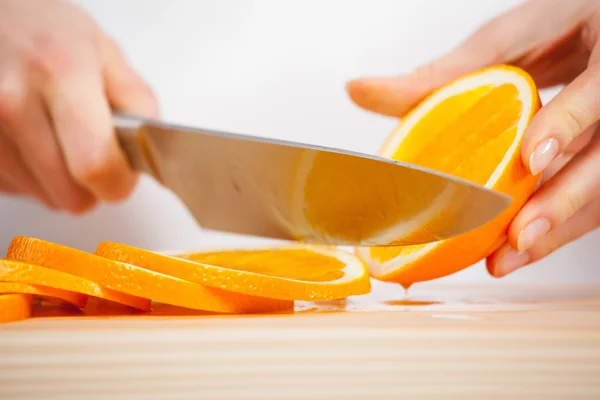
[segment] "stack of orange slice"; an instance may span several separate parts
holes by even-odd
[[[7,307],[25,310],[28,306],[27,300],[34,296],[81,308],[85,307],[88,295],[149,312],[152,301],[197,310],[219,313],[258,313],[288,311],[293,310],[294,300],[309,300],[313,301],[337,299],[370,292],[369,273],[362,262],[353,254],[333,248],[324,248],[306,245],[283,246],[268,248],[218,250],[166,255],[116,243],[101,243],[95,254],[30,237],[15,237],[8,249],[6,259],[0,261],[0,291]],[[5,313],[4,320],[27,318],[25,312]]]

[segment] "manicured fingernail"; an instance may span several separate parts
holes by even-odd
[[[544,170],[553,160],[557,156],[559,148],[557,139],[546,139],[539,144],[531,155],[529,162],[529,167],[532,174],[536,175]]]
[[[529,260],[529,254],[526,252],[519,252],[512,249],[507,249],[502,255],[498,261],[494,269],[494,276],[501,277],[513,272],[519,268],[527,264]]]
[[[517,246],[518,250],[522,252],[527,250],[533,246],[539,239],[545,235],[550,231],[551,225],[548,219],[544,218],[538,218],[526,225],[524,229],[520,232],[518,237]]]

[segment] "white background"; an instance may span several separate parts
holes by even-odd
[[[170,121],[275,138],[287,139],[372,153],[395,125],[396,120],[365,112],[351,103],[344,90],[345,82],[357,76],[404,73],[450,49],[482,23],[519,2],[504,0],[418,0],[357,1],[339,0],[267,1],[197,0],[79,0],[79,4],[86,8],[110,34],[120,42],[131,62],[152,85],[160,100],[163,118]],[[75,218],[51,213],[32,203],[0,198],[0,249],[4,249],[14,235],[30,235],[92,251],[100,240],[118,241],[155,250],[226,246],[251,243],[259,240],[201,231],[175,197],[149,180],[143,180],[134,197],[125,204],[101,208],[86,217]],[[600,232],[596,232],[564,248],[545,260],[511,275],[505,281],[550,282],[600,281],[597,256]],[[445,279],[449,281],[491,281],[481,263]],[[553,93],[543,93],[546,102]]]

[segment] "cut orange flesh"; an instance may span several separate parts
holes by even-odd
[[[320,153],[305,163],[305,175],[300,173],[297,191],[302,194],[295,196],[293,209],[302,211],[296,218],[299,226],[303,227],[303,232],[296,233],[299,239],[309,235],[326,238],[331,243],[342,243],[341,240],[353,243],[374,241],[392,244],[415,232],[406,232],[409,225],[413,225],[414,217],[426,214],[431,209],[431,205],[447,188],[446,183],[435,176],[427,176],[412,174],[399,175],[397,169],[382,163],[366,163],[361,159],[326,153]],[[406,196],[400,188],[413,187],[412,196]],[[410,180],[420,179],[412,185]],[[414,201],[415,197],[421,201]]]
[[[2,294],[0,297],[0,323],[4,323],[18,321],[26,319],[31,316],[32,308],[32,296],[28,294]]]
[[[7,252],[7,258],[38,264],[84,278],[109,289],[135,296],[177,306],[214,312],[229,313],[251,313],[289,310],[293,309],[293,302],[244,295],[207,287],[171,276],[110,259],[61,245],[27,237],[15,237],[11,243]]]
[[[64,290],[38,285],[34,285],[18,282],[0,282],[0,293],[16,293],[29,294],[41,297],[53,302],[58,302],[59,305],[64,302],[79,308],[83,308],[86,304],[88,299],[87,295],[70,291]]]
[[[147,311],[151,309],[151,300],[130,295],[103,287],[91,281],[60,270],[50,265],[47,267],[33,263],[29,260],[0,260],[0,281],[11,283],[21,283],[36,287],[45,287],[46,290],[51,289],[62,292],[72,292],[64,297],[83,295],[99,297],[114,302],[129,306],[140,310]],[[22,256],[26,258],[34,259],[36,257],[30,256]],[[12,258],[18,258],[17,254]],[[59,298],[63,297],[55,296]]]
[[[116,243],[101,243],[95,254],[115,260],[131,264],[207,286],[244,294],[284,300],[324,300],[344,298],[353,295],[368,293],[370,289],[369,275],[364,264],[353,255],[336,249],[300,245],[274,248],[260,248],[194,252],[184,254],[164,255]]]
[[[447,173],[485,186],[511,196],[513,201],[509,208],[493,220],[481,227],[457,237],[424,245],[397,247],[358,248],[357,253],[366,263],[372,276],[381,280],[398,282],[407,287],[416,282],[434,279],[452,274],[485,258],[500,244],[510,222],[535,189],[539,178],[530,174],[521,162],[520,143],[526,127],[540,106],[537,90],[530,76],[520,69],[507,66],[498,66],[481,70],[463,77],[441,88],[429,96],[412,110],[386,140],[380,151],[381,156]]]

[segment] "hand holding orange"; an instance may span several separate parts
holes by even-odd
[[[527,72],[540,89],[565,84],[565,88],[534,115],[520,140],[514,142],[527,172],[536,175],[544,171],[542,185],[514,216],[507,232],[507,241],[487,258],[488,269],[492,275],[499,277],[544,257],[560,247],[597,228],[600,224],[600,106],[600,3],[595,0],[568,1],[556,0],[531,0],[490,21],[452,51],[411,74],[388,78],[370,78],[353,81],[348,84],[349,96],[361,107],[383,114],[414,120],[415,110],[423,110],[423,105],[416,105],[429,93],[467,74],[498,64],[510,64]],[[408,141],[418,143],[422,138],[411,133],[394,156],[405,157],[442,169],[450,167],[447,163],[460,161],[452,156],[447,160],[432,161],[435,157],[429,156],[426,162],[421,155],[407,153]],[[476,143],[468,142],[469,156],[483,175],[491,172],[487,167],[498,167],[497,163],[481,153]],[[454,257],[433,261],[441,268],[452,270],[446,263],[455,263]],[[508,148],[497,145],[494,151],[495,156],[503,155]],[[493,172],[506,178],[512,172],[500,168]],[[456,142],[438,151],[452,151],[459,146]],[[517,202],[521,201],[527,190],[518,189]],[[528,180],[518,166],[519,173],[513,178]],[[431,153],[431,144],[424,142],[419,145]],[[524,112],[532,111],[533,103],[522,108]],[[459,111],[460,118],[471,118],[471,111],[465,115]],[[479,110],[475,118],[487,115]],[[510,162],[517,169],[517,159]],[[396,151],[393,145],[384,150]],[[465,94],[468,99],[478,97]],[[471,250],[462,248],[458,253]],[[477,149],[481,157],[473,154]],[[499,100],[497,107],[504,107]],[[459,139],[455,135],[449,141]],[[489,253],[476,251],[480,255]]]

